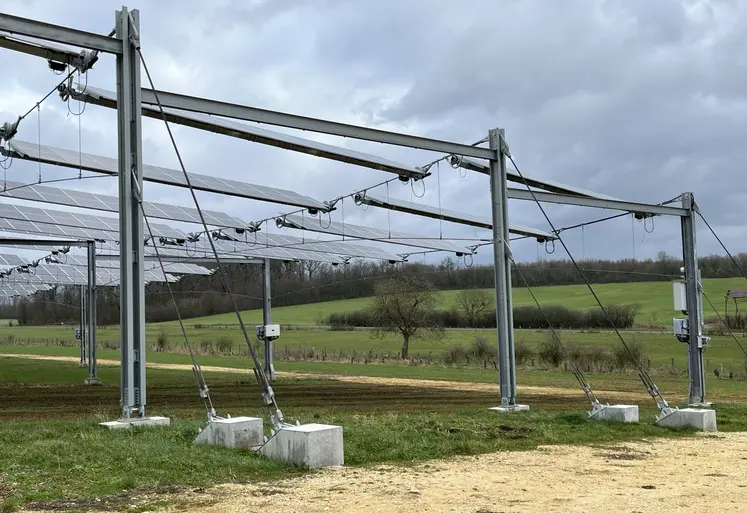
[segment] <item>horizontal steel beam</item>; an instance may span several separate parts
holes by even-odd
[[[532,201],[536,200],[545,203],[552,203],[614,210],[645,214],[662,215],[669,215],[682,217],[690,215],[686,209],[675,207],[632,202],[610,199],[602,199],[571,195],[536,191],[531,192],[527,190],[508,188],[508,199],[514,199]]]
[[[43,58],[47,60],[68,65],[84,71],[92,66],[97,57],[87,58],[87,56],[75,51],[53,46],[22,39],[11,35],[0,32],[0,47]]]
[[[161,255],[160,260],[165,263],[190,263],[203,266],[216,265],[216,261],[214,256],[187,256]],[[263,259],[254,258],[228,257],[222,256],[220,258],[222,264],[263,264]],[[96,254],[96,260],[120,260],[120,254]],[[150,255],[145,257],[145,262],[151,262],[158,261],[158,257]]]
[[[171,108],[290,128],[381,143],[486,159],[495,159],[495,153],[489,149],[458,143],[387,131],[264,109],[164,91],[157,91],[158,97],[163,107]],[[142,88],[142,104],[157,105],[156,96],[152,89]]]
[[[47,240],[43,239],[32,239],[18,238],[0,237],[0,246],[7,245],[16,245],[21,246],[25,245],[34,246],[50,246],[48,247],[63,246],[86,247],[89,242],[96,242],[92,240],[74,240],[52,239]]]
[[[98,34],[30,19],[0,13],[0,31],[50,41],[66,44],[113,54],[122,54],[123,45],[121,40]]]

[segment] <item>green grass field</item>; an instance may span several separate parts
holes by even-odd
[[[674,313],[672,309],[673,299],[671,282],[639,282],[635,283],[609,284],[594,285],[594,289],[605,304],[639,304],[641,308],[635,322],[642,324],[662,324],[669,327]],[[273,321],[281,324],[300,325],[313,325],[333,313],[351,311],[365,308],[370,302],[369,298],[354,299],[298,305],[273,309]],[[550,286],[532,288],[535,294],[542,305],[561,305],[571,309],[589,309],[597,305],[585,285],[573,285],[571,286]],[[726,279],[703,279],[704,291],[718,309],[722,309],[724,296],[729,289],[740,288],[747,288],[747,282],[742,278],[730,278]],[[237,324],[235,313],[229,313],[207,317],[189,319],[188,324],[216,325]],[[513,291],[514,306],[534,305],[533,301],[525,288],[516,287]],[[456,305],[456,296],[459,291],[441,291],[439,308],[450,308]],[[260,310],[243,311],[243,318],[248,324],[262,323],[262,314]],[[706,316],[712,315],[712,310],[704,300]]]
[[[166,506],[178,506],[178,493],[219,483],[269,482],[307,472],[270,461],[245,450],[231,450],[191,444],[198,428],[205,414],[189,372],[149,369],[149,412],[172,417],[171,428],[107,432],[95,423],[117,417],[119,374],[117,366],[101,366],[102,387],[87,387],[81,384],[84,371],[73,364],[0,357],[0,445],[3,449],[3,464],[0,470],[0,511],[9,512],[22,506],[44,510],[113,510],[144,511]],[[652,405],[642,405],[640,425],[593,423],[585,419],[586,406],[580,393],[548,397],[528,393],[521,398],[533,407],[529,414],[502,417],[485,410],[496,402],[496,394],[484,392],[340,382],[323,379],[282,379],[273,386],[287,418],[342,425],[345,431],[345,456],[348,467],[384,463],[402,464],[463,454],[532,449],[539,445],[568,443],[602,445],[619,441],[656,437],[688,436],[691,432],[662,429],[646,421],[655,414]],[[240,375],[212,372],[207,375],[215,404],[221,414],[263,415],[255,382]],[[722,431],[747,429],[747,408],[735,404],[718,403],[719,426]],[[160,359],[178,359],[178,355],[159,354]]]
[[[265,482],[306,472],[266,460],[252,453],[192,445],[192,440],[205,415],[190,371],[148,369],[148,412],[173,417],[171,428],[109,433],[95,424],[118,416],[119,379],[118,352],[118,326],[98,329],[99,359],[114,361],[98,367],[103,387],[82,386],[86,371],[75,363],[3,357],[7,353],[75,358],[79,355],[72,326],[23,327],[0,325],[0,445],[3,449],[3,465],[0,469],[0,513],[26,506],[35,509],[97,509],[143,511],[178,504],[175,493],[219,483]],[[635,425],[596,424],[585,419],[588,406],[572,374],[562,366],[523,365],[517,372],[520,401],[531,405],[530,414],[499,418],[485,411],[499,400],[497,392],[416,386],[376,384],[328,379],[331,375],[497,383],[497,372],[488,365],[443,366],[439,356],[456,345],[469,346],[480,336],[494,344],[495,334],[492,330],[448,330],[443,341],[412,341],[410,352],[420,364],[381,360],[366,362],[366,354],[398,354],[399,338],[374,339],[368,330],[285,329],[276,343],[276,368],[282,376],[273,386],[286,418],[343,425],[347,465],[399,463],[500,450],[524,450],[551,443],[601,444],[621,440],[689,435],[650,425],[656,411],[637,375],[632,371],[590,372],[585,376],[602,402],[630,402],[629,392],[638,393],[642,423]],[[187,333],[202,366],[245,368],[246,375],[216,371],[205,372],[219,414],[263,416],[243,337],[232,314],[187,320]],[[720,431],[747,430],[747,406],[741,406],[747,391],[745,355],[732,338],[714,337],[706,355],[707,396],[717,405]],[[681,404],[687,393],[686,346],[667,333],[624,332],[626,341],[642,345],[658,386],[672,405]],[[605,303],[641,304],[638,323],[669,325],[673,315],[669,282],[595,286]],[[147,325],[148,363],[191,364],[177,323]],[[312,325],[329,313],[364,308],[369,298],[273,309],[273,321],[288,325]],[[582,287],[541,287],[535,291],[543,304],[559,304],[576,309],[593,307],[593,300]],[[615,347],[619,342],[611,332],[560,332],[565,345]],[[706,293],[720,306],[725,289],[743,286],[740,280],[705,280]],[[549,336],[542,330],[518,330],[515,337],[535,351]],[[217,354],[201,345],[230,338],[231,354]],[[441,292],[441,307],[453,306],[457,291]],[[242,314],[250,327],[262,320],[259,310]],[[162,332],[168,339],[169,351],[152,351]],[[530,304],[524,290],[515,290],[515,304]],[[292,361],[298,349],[314,350],[303,360]],[[324,354],[346,355],[324,361]]]

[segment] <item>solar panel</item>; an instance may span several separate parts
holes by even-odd
[[[179,274],[208,275],[213,274],[210,270],[198,265],[186,263],[182,263],[164,262],[163,264],[167,273]],[[59,262],[45,262],[51,265],[71,265],[88,268],[88,260],[86,256],[82,256],[67,254],[58,256]],[[120,262],[116,259],[110,259],[96,259],[96,269],[112,269],[119,270]],[[156,260],[149,259],[145,263],[144,269],[149,270],[160,270],[160,263]]]
[[[0,254],[0,266],[6,268],[11,267],[15,267],[28,264],[28,261],[21,257],[17,255],[9,254]]]
[[[44,284],[40,284],[17,282],[10,280],[2,279],[4,280],[0,280],[0,293],[7,297],[30,295],[41,290],[46,290],[50,287]]]
[[[525,173],[519,174],[515,169],[507,169],[507,180],[524,184],[524,180],[529,186],[552,192],[581,196],[599,199],[616,200],[616,198],[583,189],[551,180],[542,179]],[[450,160],[452,165],[479,172],[483,174],[490,174],[489,167],[487,164],[464,157],[458,156],[451,156]]]
[[[442,251],[447,251],[462,254],[470,254],[474,252],[466,247],[448,240],[423,238],[415,235],[361,226],[347,223],[343,224],[335,221],[326,221],[322,223],[317,219],[305,217],[293,214],[278,218],[278,224],[292,228],[355,238],[364,239]]]
[[[323,253],[329,253],[351,257],[369,258],[383,260],[402,260],[398,255],[372,246],[347,241],[319,240],[283,234],[271,234],[262,231],[254,233],[245,232],[241,235],[223,232],[239,241],[233,244],[243,243],[247,245],[249,249],[260,247],[273,247],[292,248],[305,251],[311,251]],[[227,242],[218,241],[224,244]],[[326,220],[321,222],[326,224]]]
[[[264,247],[258,246],[251,248],[247,248],[245,243],[237,243],[232,248],[231,243],[220,243],[216,246],[226,255],[234,255],[239,254],[254,258],[266,258],[278,260],[306,260],[337,264],[345,263],[345,259],[340,256],[332,254],[291,248],[275,247]],[[197,249],[207,256],[213,255],[207,243],[206,242]]]
[[[40,224],[28,221],[10,220],[0,218],[0,232],[20,233],[51,236],[65,238],[76,239],[105,240],[114,241],[118,240],[118,233],[82,228],[67,227],[52,225]]]
[[[190,172],[189,177],[194,189],[209,192],[319,210],[326,210],[324,203],[292,191]],[[112,175],[118,175],[118,159],[84,153],[43,145],[13,139],[8,145],[10,151],[0,148],[0,153],[22,159]],[[182,187],[188,187],[182,171],[149,165],[143,165],[143,179],[146,181]]]
[[[115,217],[107,217],[63,211],[42,209],[33,207],[21,206],[0,203],[0,218],[8,220],[30,221],[36,223],[53,225],[59,227],[85,228],[119,233],[119,219]],[[150,223],[150,227],[155,237],[183,238],[187,235],[181,231],[164,224]]]
[[[112,196],[58,188],[35,184],[31,185],[10,181],[4,181],[5,191],[0,191],[0,195],[16,199],[63,205],[119,213],[119,202],[117,196]],[[201,223],[197,209],[162,203],[143,201],[143,207],[147,217],[195,223]],[[245,228],[247,223],[239,219],[221,212],[206,210],[202,210],[206,223],[211,226],[226,228]]]
[[[492,220],[487,218],[426,205],[416,204],[409,201],[393,198],[381,198],[368,193],[355,195],[356,201],[373,206],[418,215],[481,228],[492,229]],[[528,237],[534,237],[542,241],[557,238],[551,233],[525,226],[509,223],[509,232]]]
[[[416,178],[422,178],[427,175],[422,169],[398,163],[381,157],[350,149],[335,146],[294,136],[223,118],[173,109],[167,107],[164,111],[167,119],[171,122],[238,138],[338,161]],[[81,100],[111,108],[116,108],[116,93],[89,86],[83,88],[73,85],[73,96]],[[160,110],[154,107],[142,105],[143,116],[162,119]]]

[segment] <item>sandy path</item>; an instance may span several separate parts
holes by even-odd
[[[299,378],[333,379],[342,382],[384,385],[407,386],[483,392],[499,393],[498,384],[462,381],[429,380],[402,378],[359,376],[294,372],[277,372],[278,377]],[[580,393],[578,388],[548,387],[518,385],[518,391],[533,395],[565,395],[571,393]],[[649,398],[648,394],[634,392],[594,390],[601,401],[613,396],[616,400],[644,400]],[[70,357],[27,354],[8,354],[0,353],[0,357],[5,357],[77,363],[81,360],[77,357]],[[203,373],[215,372],[245,374],[250,374],[250,369],[242,368],[211,366],[202,366]],[[186,364],[148,363],[146,368],[178,370],[191,370],[192,366]],[[99,359],[97,364],[116,366],[120,365],[120,361],[114,360]]]
[[[566,446],[542,447],[535,451],[497,453],[425,463],[412,468],[380,467],[368,469],[329,469],[311,476],[267,484],[217,486],[199,494],[189,493],[183,500],[195,505],[177,509],[186,513],[225,513],[259,511],[265,513],[316,512],[458,512],[481,513],[516,512],[570,513],[579,512],[727,512],[742,511],[747,500],[747,433],[731,433],[670,440],[656,440],[622,444],[601,448]],[[217,501],[211,506],[204,506],[205,499]]]

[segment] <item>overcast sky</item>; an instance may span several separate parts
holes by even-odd
[[[703,212],[732,252],[747,251],[747,229],[741,207],[747,198],[744,168],[747,157],[747,32],[747,2],[643,0],[592,1],[400,0],[194,1],[141,1],[128,6],[141,9],[142,50],[157,88],[340,121],[470,143],[483,138],[491,127],[505,128],[515,161],[523,172],[633,201],[660,202],[692,190]],[[174,130],[189,171],[291,189],[324,201],[379,183],[393,175],[177,126]],[[40,125],[35,112],[22,123],[18,139],[116,157],[116,114],[102,107],[88,106],[81,117],[69,115],[68,107],[55,95],[42,105]],[[649,229],[627,217],[564,234],[571,251],[579,258],[653,258],[660,250],[679,255],[679,220],[658,217]],[[433,168],[421,199],[421,186],[392,183],[390,196],[489,217],[488,177],[443,166]],[[59,81],[41,59],[0,49],[0,122],[13,119],[31,107]],[[2,12],[108,34],[121,1],[81,0],[73,4],[48,0],[3,0]],[[487,231],[369,208],[365,211],[348,201],[331,217],[349,222],[432,236],[486,238]],[[294,209],[290,207],[200,193],[201,206],[252,221]],[[162,123],[144,119],[144,162],[179,167]],[[426,164],[437,154],[305,134],[298,135],[375,153],[412,165]],[[546,208],[556,228],[608,215],[612,212],[552,205]],[[534,203],[511,201],[510,217],[513,222],[545,229],[549,227]],[[88,75],[88,84],[114,89],[113,57],[104,55]],[[192,205],[186,191],[147,184],[145,199]],[[114,177],[60,183],[62,187],[116,194]],[[564,257],[561,247],[551,257],[533,241],[519,241],[512,246],[520,260]],[[32,182],[38,179],[38,165],[16,161],[6,174],[8,180]],[[721,251],[702,225],[697,239],[701,255]],[[42,180],[78,175],[76,171],[42,166]],[[483,247],[474,261],[489,262],[490,250]],[[435,254],[425,260],[435,263],[447,255]]]

